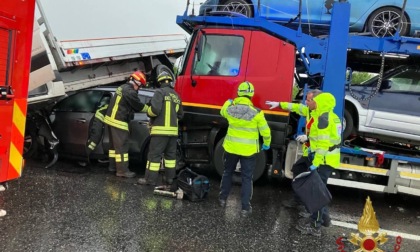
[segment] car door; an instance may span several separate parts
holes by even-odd
[[[80,156],[86,156],[86,151],[85,147],[87,141],[90,123],[94,115],[96,109],[103,95],[103,91],[97,90],[89,90],[76,93],[62,100],[54,106],[50,118],[52,122],[52,128],[60,142],[59,147],[59,152],[71,155]]]
[[[97,146],[93,152],[94,154],[99,155],[108,155],[109,145],[109,135],[108,128],[104,123],[104,129],[103,129],[101,142],[97,143]],[[96,113],[97,110],[103,106],[108,105],[113,95],[113,93],[109,91],[104,91],[95,109],[95,113]],[[92,120],[91,120],[89,124],[89,128],[88,132],[91,133],[91,128],[93,125],[93,120]],[[93,115],[92,119],[96,115],[94,114]]]
[[[260,15],[265,18],[272,20],[284,21],[288,21],[294,18],[298,15],[299,11],[299,0],[281,0],[283,1],[275,0],[261,0],[261,11]],[[322,12],[322,8],[324,0],[312,0],[308,1],[304,0],[302,2],[302,23],[308,23],[319,22]]]
[[[369,101],[368,109],[367,126],[379,130],[373,131],[376,133],[381,133],[381,131],[387,131],[391,135],[401,133],[420,135],[420,71],[416,68],[409,68],[384,79],[388,84]]]

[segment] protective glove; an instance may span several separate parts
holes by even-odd
[[[296,140],[299,141],[300,143],[304,143],[308,141],[308,138],[306,134],[303,134],[298,136],[297,135]]]
[[[270,146],[268,146],[264,144],[262,145],[262,149],[260,149],[265,151],[270,149]]]
[[[264,104],[271,106],[270,109],[272,109],[276,108],[280,106],[280,102],[270,101],[266,101],[266,103]]]
[[[308,168],[312,171],[313,171],[317,169],[317,167],[313,165],[312,165]]]

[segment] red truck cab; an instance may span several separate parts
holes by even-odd
[[[0,132],[0,182],[11,180],[20,177],[23,165],[23,160],[22,156],[24,139],[26,115],[30,66],[33,28],[35,5],[35,0],[7,0],[0,3],[0,113],[1,117]]]
[[[184,149],[184,158],[187,163],[208,163],[214,165],[220,175],[223,170],[222,158],[223,152],[221,144],[226,133],[227,123],[219,114],[221,107],[226,100],[235,99],[238,85],[245,80],[251,82],[255,88],[255,94],[252,100],[255,106],[263,110],[271,128],[273,137],[272,142],[273,151],[284,150],[289,113],[281,110],[272,111],[264,104],[266,100],[279,101],[291,101],[292,95],[296,51],[293,45],[264,32],[253,29],[226,27],[202,27],[196,29],[193,33],[188,47],[183,58],[175,88],[182,98],[185,115],[182,125],[182,142]],[[257,159],[260,167],[254,174],[254,180],[258,179],[268,164],[272,164],[274,159],[278,154],[271,152],[266,153],[262,152]]]

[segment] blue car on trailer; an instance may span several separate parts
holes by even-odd
[[[350,27],[350,32],[371,32],[372,35],[378,37],[391,36],[395,34],[399,23],[403,0],[351,0]],[[302,14],[301,12],[302,24],[310,31],[317,33],[327,32],[329,28],[333,3],[339,1],[329,0],[302,0]],[[297,15],[299,11],[299,0],[260,0],[260,12],[258,16],[281,23],[288,23],[291,25],[298,25]],[[212,12],[236,12],[249,17],[255,16],[258,9],[258,0],[207,0],[201,5],[199,15],[208,15]],[[416,31],[420,30],[420,1],[416,0],[407,0],[405,12],[402,18],[402,25],[400,29],[400,35],[409,36],[416,36]]]

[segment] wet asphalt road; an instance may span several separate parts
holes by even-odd
[[[239,214],[240,208],[240,187],[234,187],[226,209],[218,208],[217,203],[219,177],[212,173],[202,172],[211,179],[211,191],[207,201],[196,203],[153,195],[151,188],[134,185],[136,178],[130,179],[118,178],[106,171],[106,167],[99,164],[86,168],[81,168],[68,161],[61,161],[50,170],[45,170],[39,162],[28,161],[25,168],[23,177],[9,183],[10,189],[0,194],[0,208],[7,209],[7,216],[0,218],[0,251],[175,251],[337,251],[336,239],[341,236],[348,236],[357,230],[344,227],[339,223],[357,224],[362,212],[366,197],[370,195],[381,229],[420,236],[420,198],[405,196],[392,196],[353,189],[332,187],[333,201],[330,209],[335,225],[329,228],[323,228],[321,238],[303,235],[294,228],[298,219],[298,212],[282,207],[281,200],[292,197],[291,188],[287,183],[280,185],[263,181],[254,185],[253,213],[250,218],[241,218]],[[404,238],[400,251],[420,251],[420,241]],[[379,247],[385,251],[394,251],[395,237],[388,235],[389,241]],[[347,246],[344,251],[355,251],[357,247]]]

